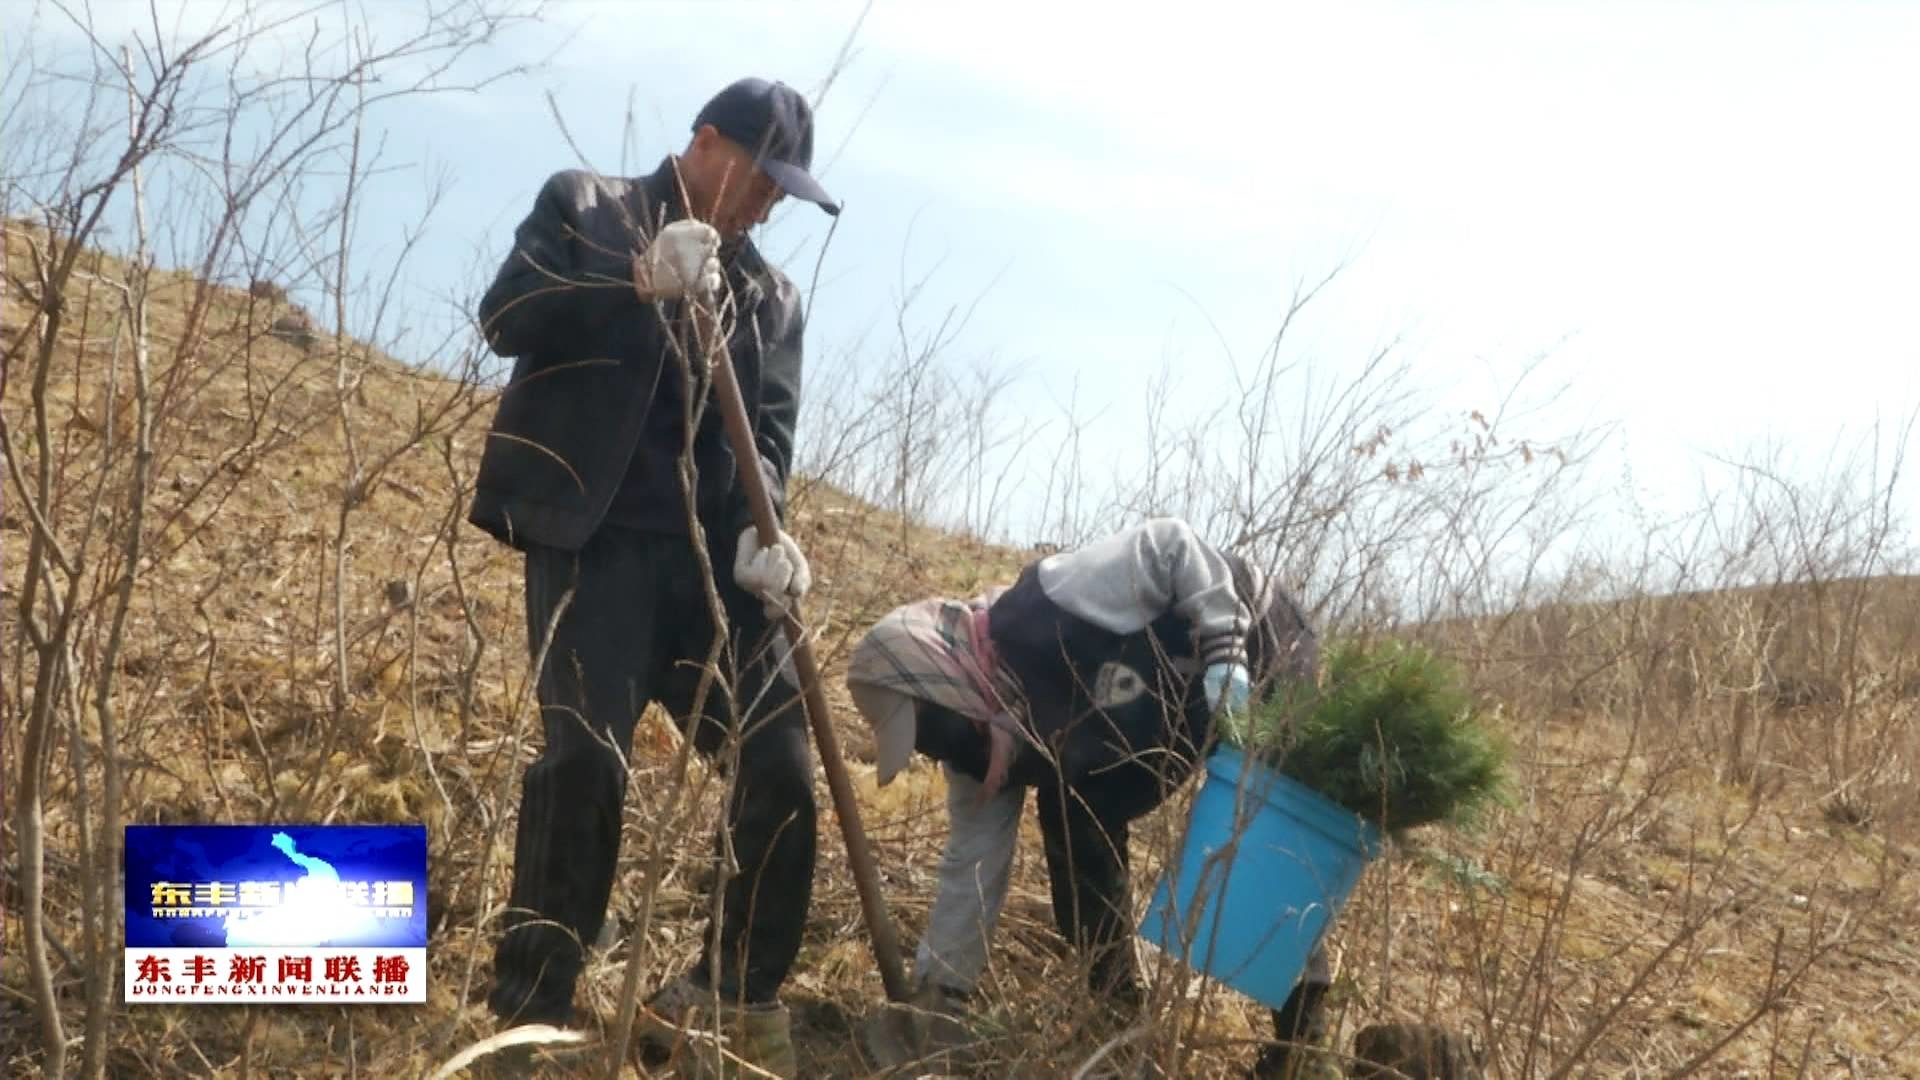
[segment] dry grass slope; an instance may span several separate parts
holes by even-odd
[[[1920,895],[1914,886],[1915,582],[1878,580],[1845,585],[1874,595],[1871,618],[1853,623],[1869,684],[1820,667],[1835,651],[1816,629],[1746,651],[1734,629],[1813,626],[1807,612],[1847,611],[1841,595],[1696,596],[1580,606],[1419,630],[1468,661],[1519,748],[1519,800],[1476,835],[1433,835],[1371,869],[1337,934],[1338,1010],[1343,1036],[1376,1019],[1431,1019],[1474,1031],[1495,1075],[1699,1075],[1920,1076]],[[515,558],[461,520],[488,413],[486,392],[420,372],[315,327],[303,337],[272,289],[213,288],[198,340],[178,349],[200,291],[188,275],[162,274],[154,298],[155,458],[142,568],[114,678],[128,822],[426,821],[432,848],[430,1004],[421,1009],[116,1007],[112,1076],[416,1076],[490,1030],[482,1009],[492,918],[504,898],[518,770],[535,754],[525,701],[527,663]],[[820,653],[893,910],[909,946],[922,925],[944,821],[938,777],[922,765],[885,791],[872,785],[869,744],[837,678],[850,636],[892,604],[931,593],[966,594],[1009,578],[1028,555],[910,527],[814,478],[796,486],[796,533],[816,565]],[[70,547],[95,530],[76,604],[106,603],[134,431],[116,299],[75,295],[43,395],[15,368],[3,401],[20,475],[57,493],[49,525]],[[693,958],[718,784],[696,764],[690,804],[674,796],[672,727],[654,715],[640,728],[616,912],[650,943],[647,985]],[[1075,963],[1054,937],[1037,837],[1029,824],[984,1006],[996,1034],[997,1075],[1066,1076],[1116,1032],[1080,1000]],[[822,855],[808,940],[788,993],[799,1014],[807,1076],[862,1073],[852,1024],[882,996],[822,781]],[[63,702],[47,797],[47,895],[55,979],[75,1031],[87,957],[77,953],[83,818],[98,783],[89,706],[78,691]],[[1192,1076],[1233,1075],[1249,1060],[1265,1014],[1230,994],[1163,976],[1154,1007],[1173,1019],[1106,1062],[1132,1070],[1147,1054]],[[20,627],[32,522],[10,475],[4,520],[7,760],[15,763],[36,665]],[[34,1076],[40,1059],[19,919],[9,919],[0,975],[0,1038],[7,1075]],[[1865,825],[1844,821],[1819,760],[1844,718],[1878,761]],[[592,1012],[611,1014],[627,944],[597,955],[581,992]],[[671,837],[648,925],[633,926],[653,838]],[[1136,837],[1141,898],[1177,806]],[[6,909],[21,905],[16,822],[8,816]],[[11,343],[30,314],[11,291],[0,319]],[[1763,660],[1764,687],[1725,678],[1743,660]],[[100,644],[83,636],[73,646],[83,681]],[[7,260],[24,260],[27,229],[8,225]],[[44,420],[53,457],[42,459],[31,436]]]

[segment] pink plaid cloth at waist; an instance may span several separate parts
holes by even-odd
[[[970,601],[931,599],[900,606],[884,615],[856,645],[849,663],[847,680],[891,689],[916,699],[939,704],[982,725],[992,723],[1017,733],[1018,727],[1008,710],[1004,691],[1012,686],[1001,666],[990,633],[989,606],[1002,590],[996,589]]]

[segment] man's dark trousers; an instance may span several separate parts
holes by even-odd
[[[684,535],[641,532],[607,524],[578,553],[530,545],[526,555],[526,604],[531,655],[537,658],[553,612],[571,587],[572,595],[558,625],[538,686],[545,737],[544,753],[525,773],[506,929],[496,953],[492,1011],[513,1022],[565,1022],[583,959],[582,947],[599,937],[608,904],[621,838],[627,759],[637,720],[651,701],[661,703],[704,756],[725,751],[736,714],[747,718],[737,760],[722,756],[723,767],[738,770],[728,820],[738,873],[728,881],[720,926],[707,929],[707,957],[718,955],[720,993],[758,1003],[773,1000],[798,951],[809,901],[816,850],[816,816],[804,711],[795,688],[777,674],[786,646],[757,601],[731,580],[736,537],[710,539],[713,576],[731,631],[718,671],[736,673],[731,685],[712,679],[699,724],[691,716],[701,672],[714,640],[715,625],[692,544]]]

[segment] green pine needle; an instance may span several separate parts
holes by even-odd
[[[1505,801],[1506,745],[1477,712],[1453,665],[1420,646],[1390,641],[1371,647],[1344,641],[1330,651],[1323,688],[1300,687],[1228,720],[1222,732],[1225,741],[1393,834],[1431,823],[1471,824],[1487,806]]]

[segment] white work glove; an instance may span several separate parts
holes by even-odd
[[[777,618],[804,597],[811,584],[810,569],[796,542],[784,530],[780,531],[776,544],[763,548],[760,544],[757,528],[750,526],[740,534],[734,568],[735,581],[739,586],[765,603],[770,617]]]
[[[1245,714],[1250,698],[1250,680],[1246,668],[1238,663],[1216,663],[1207,668],[1203,677],[1203,685],[1210,714],[1217,718],[1219,734],[1236,747],[1244,747],[1247,735]]]
[[[1226,713],[1237,716],[1245,711],[1249,703],[1251,689],[1249,673],[1245,667],[1238,663],[1217,663],[1208,667],[1204,673],[1203,684],[1209,709],[1214,714]]]
[[[656,299],[680,299],[690,295],[710,302],[721,291],[723,276],[718,254],[722,238],[712,226],[696,220],[684,219],[664,225],[636,260],[636,286]]]

